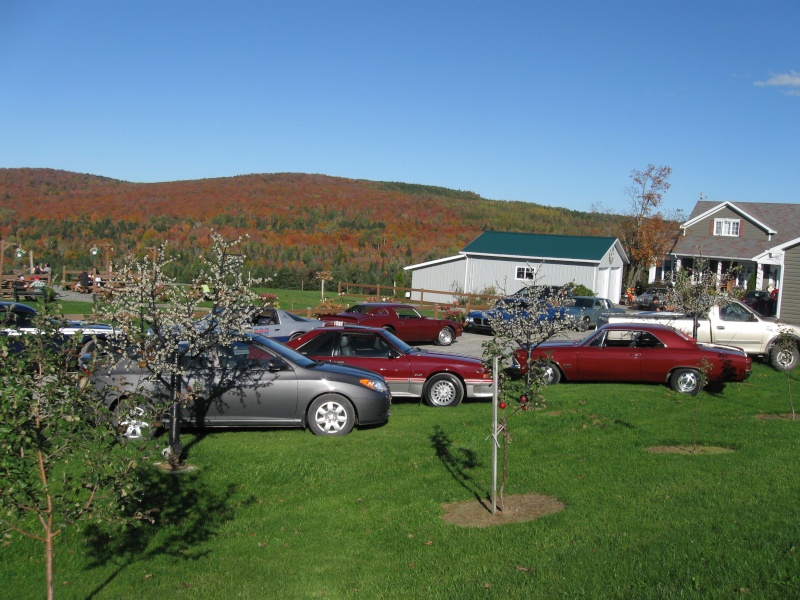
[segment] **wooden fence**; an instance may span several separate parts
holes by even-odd
[[[436,290],[428,290],[420,288],[408,288],[389,285],[340,282],[337,290],[340,297],[347,294],[352,294],[351,289],[360,290],[360,295],[365,295],[367,300],[401,302],[428,309],[433,308],[434,315],[438,317],[439,310],[448,309],[454,307],[467,313],[473,310],[482,310],[492,307],[495,301],[503,297],[499,295],[476,294]],[[448,303],[437,300],[425,300],[426,293],[429,297],[447,296],[452,300]],[[418,294],[420,298],[410,299],[412,295]]]

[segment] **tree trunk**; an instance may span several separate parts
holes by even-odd
[[[52,514],[48,515],[45,537],[46,580],[47,590],[47,600],[54,600],[55,596],[54,567],[54,535],[52,532],[53,521]]]

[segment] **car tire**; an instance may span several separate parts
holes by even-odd
[[[148,417],[149,414],[145,407],[132,403],[126,399],[121,399],[112,406],[111,410],[113,414],[112,423],[116,428],[119,434],[123,439],[128,440],[150,439],[155,436],[158,427],[154,425]]]
[[[298,331],[291,334],[288,339],[291,341],[296,339],[301,336],[307,332],[299,331]]]
[[[776,346],[771,349],[769,356],[769,360],[772,367],[780,371],[791,371],[796,368],[800,359],[800,353],[797,347],[783,348]]]
[[[326,394],[319,397],[310,404],[307,417],[308,426],[315,435],[334,436],[340,436],[348,434],[353,429],[355,422],[355,410],[349,400],[337,394]]]
[[[423,392],[423,399],[428,406],[435,407],[453,407],[457,406],[462,402],[464,395],[464,386],[457,376],[447,373],[439,373],[429,378],[424,387]]]
[[[394,335],[396,335],[396,331],[395,330],[392,326],[388,325],[386,325],[382,327],[384,330]]]
[[[557,385],[561,380],[561,372],[557,365],[551,362],[537,362],[536,367],[540,370],[542,381],[545,385]]]
[[[452,328],[448,326],[444,326],[439,333],[436,340],[436,344],[442,346],[448,346],[452,344],[455,338],[454,332]]]
[[[693,369],[676,369],[670,377],[670,384],[672,389],[677,392],[692,395],[697,395],[701,388],[701,378],[699,373]]]

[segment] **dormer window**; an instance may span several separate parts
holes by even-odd
[[[740,219],[732,219],[721,218],[717,219],[714,219],[714,236],[725,236],[738,237],[740,234]]]

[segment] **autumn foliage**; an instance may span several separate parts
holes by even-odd
[[[271,276],[275,285],[289,287],[314,281],[317,271],[331,271],[335,279],[390,283],[405,266],[455,254],[484,230],[596,235],[605,233],[597,215],[521,202],[487,200],[471,192],[403,183],[380,182],[291,173],[242,175],[234,177],[160,183],[132,183],[91,175],[44,169],[0,169],[0,237],[20,243],[40,260],[72,269],[93,265],[87,247],[99,243],[109,244],[117,261],[127,252],[143,253],[165,241],[181,251],[187,273],[177,273],[178,277],[192,276],[192,259],[210,244],[209,231],[211,227],[227,238],[250,235],[242,249],[248,258],[246,266],[254,276]]]

